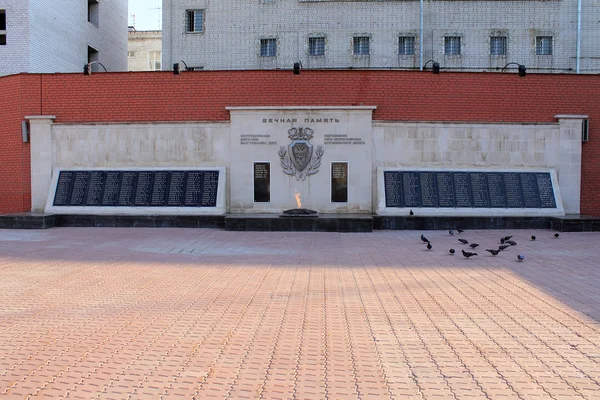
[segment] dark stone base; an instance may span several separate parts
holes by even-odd
[[[546,217],[452,217],[448,216],[432,217],[398,216],[374,216],[374,229],[379,230],[447,230],[459,228],[466,229],[551,229],[551,223],[550,218]]]
[[[288,216],[282,216],[278,214],[230,214],[225,217],[225,230],[232,231],[304,231],[327,232],[373,232],[373,216],[368,214],[321,214],[317,216],[300,217]]]
[[[169,216],[157,215],[151,216],[109,215],[56,215],[56,226],[63,227],[134,227],[157,228],[223,228],[224,224],[223,220],[225,216]]]
[[[56,227],[56,215],[50,214],[31,212],[26,213],[6,214],[0,216],[0,229],[46,229]]]
[[[572,215],[567,215],[567,216],[551,218],[551,229],[561,232],[579,232],[600,231],[600,216]]]

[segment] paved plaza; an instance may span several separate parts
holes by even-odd
[[[600,399],[600,233],[562,233],[555,240],[553,231],[505,230],[468,231],[454,237],[444,231],[381,231],[373,233],[234,232],[206,229],[57,228],[44,231],[0,230],[0,399],[211,399],[578,399]],[[458,236],[481,244],[476,250],[479,255],[468,260],[461,256]],[[503,235],[512,235],[517,244],[494,257],[484,250],[497,247]],[[429,252],[419,238],[422,232],[431,240],[434,249]],[[454,256],[447,253],[451,246],[458,251]],[[523,263],[517,260],[518,253],[526,255]]]

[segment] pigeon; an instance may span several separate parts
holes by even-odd
[[[501,244],[504,244],[505,243],[505,239],[503,238],[501,238],[500,241]]]
[[[523,261],[525,257],[523,256],[525,255],[519,254],[517,257],[517,258],[519,261]]]
[[[469,245],[470,247],[470,248],[474,249],[480,245],[477,243],[473,243]]]
[[[425,237],[424,236],[422,233],[421,237],[420,237],[423,242],[427,243],[431,242]]]
[[[409,212],[409,215],[413,216],[414,214],[414,213],[411,209]]]
[[[464,239],[459,239],[457,240],[463,244],[468,244],[468,240]]]
[[[511,240],[508,240],[505,242],[512,246],[516,246],[517,244],[517,243]]]
[[[532,241],[536,240],[536,236],[532,235],[531,238]]]
[[[459,228],[457,228],[457,230],[459,234],[464,232],[465,231]]]
[[[511,246],[509,245],[501,245],[500,247],[499,245],[499,250],[502,251]]]
[[[469,257],[478,255],[477,253],[467,252],[463,250],[462,251],[463,256],[467,258],[468,259]]]
[[[430,242],[427,243],[427,248],[428,250],[432,250],[432,246]]]
[[[450,229],[452,230],[449,230],[449,234],[452,235],[454,235],[454,230]]]
[[[449,248],[449,253],[453,255],[454,253],[455,255],[455,249],[451,248],[450,250]]]
[[[558,238],[559,236],[559,234],[557,233],[553,235],[555,236],[553,237]]]
[[[505,236],[504,239],[505,241],[509,241],[513,236]]]
[[[489,249],[487,249],[485,250],[489,252],[494,256],[498,255],[501,250]]]

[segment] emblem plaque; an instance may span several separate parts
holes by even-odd
[[[279,152],[281,165],[284,173],[291,176],[295,176],[297,180],[305,180],[307,176],[315,175],[319,170],[321,162],[321,158],[324,152],[321,145],[314,148],[310,141],[314,133],[312,129],[300,127],[298,128],[292,128],[288,130],[288,136],[292,142],[287,147],[281,146]]]

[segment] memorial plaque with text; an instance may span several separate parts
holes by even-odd
[[[449,207],[455,207],[455,200],[452,173],[448,172],[439,171],[435,172],[437,184],[438,194],[438,206],[442,208]]]
[[[203,180],[204,176],[203,171],[189,171],[187,175],[186,184],[186,188],[184,204],[186,206],[197,206],[201,204],[201,200],[203,185]]]
[[[491,208],[506,208],[507,206],[505,187],[504,181],[502,173],[496,172],[489,172],[487,174],[490,205]]]
[[[469,174],[466,172],[453,172],[453,181],[455,193],[455,206],[459,208],[461,207],[470,208],[474,206],[472,201]]]
[[[167,196],[169,184],[169,180],[170,174],[168,171],[155,171],[153,181],[152,192],[150,200],[150,206],[162,206],[166,205],[167,201]]]
[[[154,173],[149,171],[140,171],[136,174],[138,175],[134,199],[134,206],[144,206],[149,205],[150,201],[153,181],[153,177]]]
[[[536,174],[540,200],[540,204],[541,208],[557,208],[554,192],[550,173],[538,173]]]
[[[103,191],[105,187],[105,177],[106,173],[102,171],[91,171],[89,179],[88,189],[85,206],[99,206],[102,201]]]
[[[414,171],[403,171],[402,174],[402,189],[403,193],[404,207],[419,207],[421,204],[421,190],[419,176],[418,172]]]
[[[270,162],[254,162],[254,202],[266,202],[266,203],[270,202]]]
[[[167,205],[170,206],[184,206],[185,201],[186,175],[187,173],[184,171],[171,171],[170,175]]]
[[[205,207],[215,207],[216,205],[218,185],[218,179],[219,175],[218,171],[204,171],[204,179],[200,206]]]
[[[131,171],[124,171],[122,173],[120,185],[119,194],[117,205],[120,206],[133,206],[133,197],[135,188],[135,184],[137,180],[137,172]]]
[[[536,175],[533,173],[519,173],[520,177],[523,194],[523,200],[524,208],[540,208],[541,203],[540,202],[537,179]]]
[[[76,171],[74,177],[73,182],[73,186],[70,199],[69,206],[82,206],[85,204],[85,200],[87,192],[89,180],[89,171]]]
[[[505,190],[507,201],[507,208],[523,208],[522,192],[519,175],[518,173],[504,173],[503,175],[505,186]]]
[[[472,194],[473,207],[478,208],[489,208],[490,206],[489,193],[486,173],[482,172],[470,172],[469,174]]]
[[[348,202],[348,162],[333,162],[331,165],[331,202]]]
[[[421,207],[438,207],[437,180],[434,172],[419,172],[419,179],[421,190]]]
[[[118,202],[119,198],[119,192],[121,180],[121,172],[117,171],[107,171],[105,175],[105,186],[104,184],[102,199],[100,205],[103,206],[116,206]]]
[[[402,199],[403,199],[402,190],[402,177],[401,172],[397,171],[384,171],[384,183],[385,195],[386,207],[393,207],[400,208],[404,207]]]
[[[71,196],[72,187],[75,173],[74,171],[61,171],[58,179],[57,186],[53,203],[54,206],[65,206],[69,205],[69,201]]]

